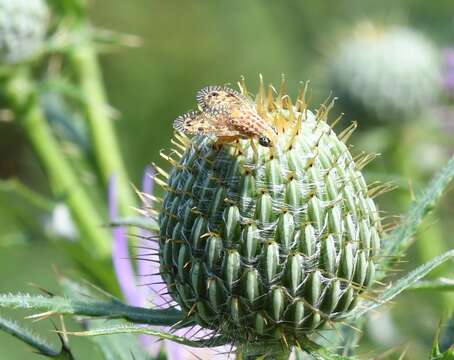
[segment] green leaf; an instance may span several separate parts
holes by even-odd
[[[140,343],[138,337],[133,334],[114,334],[107,336],[100,336],[90,337],[90,340],[97,344],[103,353],[105,360],[128,360],[132,359],[137,360],[150,360],[151,358],[150,354],[148,354]],[[105,320],[91,320],[86,322],[85,322],[89,330],[94,330],[100,327],[101,323],[105,326]],[[114,321],[119,325],[121,320]]]
[[[39,310],[44,310],[44,313],[34,315],[31,317],[37,318],[45,316],[60,314],[80,315],[94,317],[116,319],[124,319],[133,322],[159,326],[171,326],[183,320],[183,314],[179,311],[172,309],[165,309],[161,310],[151,309],[129,306],[115,300],[105,301],[90,300],[82,301],[73,300],[58,296],[49,297],[41,295],[22,294],[0,294],[0,307],[11,308],[17,308]]]
[[[45,115],[54,131],[62,141],[72,143],[79,150],[70,156],[73,161],[76,159],[80,162],[85,164],[86,169],[81,168],[86,171],[91,169],[88,166],[90,158],[91,145],[89,142],[88,130],[86,128],[82,114],[76,110],[77,106],[69,106],[62,95],[62,91],[55,90],[55,92],[47,92],[40,95],[40,104],[44,111]],[[83,160],[83,154],[87,158]]]
[[[95,300],[99,301],[106,300],[116,303],[121,303],[121,300],[108,292],[102,289],[86,280],[83,280],[80,282],[75,281],[65,276],[61,276],[58,280],[60,285],[62,288],[65,295],[70,299],[74,301],[79,301],[83,302],[88,299]]]
[[[330,352],[327,348],[322,348],[317,351],[309,351],[309,353],[314,359],[319,360],[354,360],[358,358],[354,357],[346,356]]]
[[[94,42],[99,46],[107,47],[107,49],[113,46],[135,47],[139,47],[143,44],[143,40],[140,36],[109,30],[97,28],[93,28],[91,31],[91,37]]]
[[[40,194],[34,191],[30,188],[25,185],[17,179],[9,179],[7,180],[0,180],[0,191],[3,192],[13,193],[14,194],[25,201],[26,203],[31,205],[42,211],[49,212],[53,210],[55,203],[51,200]]]
[[[86,15],[86,6],[87,0],[49,0],[49,4],[52,6],[56,13],[57,13],[63,18],[67,18],[73,21],[77,19],[77,20],[81,21],[85,19]]]
[[[245,343],[242,347],[237,349],[237,353],[241,354],[245,358],[249,358],[266,359],[270,358],[277,359],[285,359],[289,358],[290,351],[282,341],[268,341],[265,343]],[[306,359],[307,357],[306,353],[310,355],[313,359],[320,360],[354,360],[354,357],[343,356],[332,352],[326,347],[322,346],[307,338],[299,338],[298,341],[301,347],[294,347],[292,352],[297,360],[302,359]]]
[[[43,215],[51,216],[50,215],[54,207],[54,203],[45,197],[35,192],[16,179],[10,179],[6,180],[0,180],[0,209],[2,213],[0,220],[0,227],[2,230],[2,235],[0,238],[0,242],[2,246],[25,243],[29,240],[43,237],[45,229],[43,225]]]
[[[281,342],[277,341],[271,341],[271,340],[264,343],[246,343],[238,346],[236,350],[237,358],[242,359],[257,359],[264,360],[269,358],[278,360],[285,359],[287,360],[290,356],[292,350],[287,347]]]
[[[440,351],[440,341],[441,325],[441,321],[440,323],[433,341],[431,354],[430,357],[431,360],[454,360],[454,344],[450,345],[450,347],[444,352]],[[448,323],[448,331],[453,329],[449,329],[450,326],[452,322],[452,318]]]
[[[83,103],[85,100],[85,96],[81,90],[69,80],[62,77],[52,77],[40,83],[38,89],[41,94],[52,93],[54,99],[44,98],[44,106],[50,100],[55,101],[55,99],[64,99],[59,95],[62,95],[70,99],[79,103]],[[57,104],[62,107],[66,107],[68,106],[61,103]]]
[[[93,337],[89,339],[98,345],[104,356],[105,360],[129,360],[132,358],[136,360],[144,360],[151,359],[150,355],[144,349],[137,336],[130,334],[117,335]],[[64,292],[70,299],[78,301],[84,301],[88,298],[99,300],[108,300],[118,302],[119,300],[110,294],[90,283],[86,281],[82,283],[77,282],[67,277],[63,276],[59,278],[59,282]],[[91,319],[82,323],[89,330],[93,330],[106,325],[105,320],[97,319]],[[127,323],[123,320],[113,320],[109,324],[124,325]]]
[[[421,195],[414,201],[410,209],[404,218],[401,225],[391,232],[384,240],[384,248],[382,254],[384,258],[395,258],[402,255],[405,250],[411,245],[413,236],[424,218],[435,206],[437,201],[441,196],[454,176],[454,155],[446,165],[432,180]]]
[[[426,291],[454,291],[454,279],[444,278],[439,278],[434,280],[420,281],[413,285],[409,290]]]
[[[211,338],[199,340],[191,340],[184,337],[173,335],[172,333],[159,331],[150,327],[146,327],[134,324],[126,324],[124,325],[116,325],[84,331],[72,332],[67,332],[68,335],[93,337],[98,336],[120,334],[142,334],[154,336],[164,340],[170,340],[177,343],[193,347],[201,348],[222,346],[230,342],[227,338],[220,336],[216,336]]]
[[[432,355],[431,360],[454,360],[454,349],[450,349],[446,351],[446,352],[438,354],[437,356],[433,356]]]
[[[32,347],[36,353],[50,358],[61,360],[72,360],[73,358],[71,353],[64,343],[60,350],[55,349],[44,340],[29,330],[23,327],[16,322],[5,318],[0,315],[0,330],[4,331],[10,334],[25,343]]]
[[[364,303],[345,316],[348,318],[357,319],[368,311],[375,309],[382,305],[387,303],[402,292],[408,289],[418,282],[422,278],[438,266],[451,259],[454,258],[454,250],[451,250],[443,254],[422,265],[397,281],[394,285],[389,287],[379,296],[375,299]]]
[[[353,324],[347,324],[342,326],[340,330],[340,336],[336,336],[338,342],[336,345],[336,347],[343,356],[353,355],[357,351],[358,344],[363,334],[362,330],[364,327],[367,319],[363,317],[359,319]]]

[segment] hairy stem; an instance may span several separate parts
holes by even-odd
[[[26,294],[0,294],[0,307],[16,309],[23,309],[42,310],[44,313],[34,315],[33,318],[38,318],[53,315],[70,315],[87,316],[99,318],[118,319],[124,319],[134,323],[138,323],[159,326],[172,326],[184,320],[184,314],[178,310],[172,309],[165,309],[161,310],[144,308],[125,305],[119,301],[97,301],[92,300],[84,301],[74,300],[59,296],[54,296],[50,297],[39,295],[35,296]]]
[[[136,199],[129,183],[112,122],[108,114],[108,104],[105,92],[102,83],[102,76],[97,59],[95,47],[89,42],[85,42],[77,47],[72,51],[71,56],[73,63],[78,75],[81,89],[85,97],[85,109],[93,143],[96,160],[104,182],[107,188],[110,177],[114,174],[118,175],[119,202],[122,215],[131,214],[131,207],[136,204]]]
[[[104,222],[93,206],[81,182],[73,171],[43,114],[38,102],[33,83],[26,71],[22,71],[12,78],[8,85],[8,93],[9,99],[20,119],[20,123],[28,137],[50,180],[50,184],[56,196],[65,200],[69,207],[74,218],[81,230],[81,245],[95,258],[105,260],[109,259],[111,251],[111,243],[107,230],[101,227]]]

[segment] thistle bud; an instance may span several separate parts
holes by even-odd
[[[0,0],[0,63],[15,64],[26,60],[35,55],[43,44],[47,32],[49,19],[49,11],[45,0]]]
[[[335,92],[350,109],[360,113],[356,115],[389,120],[405,120],[415,116],[435,102],[441,90],[440,62],[435,46],[422,35],[410,29],[402,27],[380,27],[367,22],[359,24],[348,38],[340,41],[337,49],[330,57],[329,71],[330,81]]]
[[[159,182],[166,191],[159,217],[161,273],[173,298],[190,319],[231,339],[235,343],[281,338],[289,342],[333,322],[353,309],[362,293],[374,282],[375,260],[380,248],[380,220],[361,171],[361,161],[355,162],[345,143],[353,128],[346,129],[338,137],[326,120],[330,105],[321,107],[315,114],[306,108],[304,90],[294,103],[283,89],[276,99],[272,87],[266,90],[262,83],[255,102],[246,97],[256,112],[276,133],[270,146],[260,145],[259,137],[244,138],[220,145],[211,136],[197,135],[191,139],[178,132],[175,139],[177,159],[166,157],[172,164],[171,172],[159,171],[166,179]]]

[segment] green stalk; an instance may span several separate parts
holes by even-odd
[[[114,319],[124,319],[136,324],[145,324],[157,326],[172,326],[187,321],[183,313],[172,308],[168,309],[150,309],[126,305],[117,300],[108,300],[104,301],[91,299],[88,295],[86,301],[74,300],[65,296],[51,296],[23,294],[0,294],[0,308],[21,309],[31,310],[35,312],[39,310],[44,311],[30,317],[33,318],[40,318],[43,314],[58,315],[64,315],[87,316],[95,318]],[[189,327],[193,323],[188,323]]]
[[[75,220],[79,225],[82,234],[80,241],[83,248],[96,259],[105,260],[110,259],[111,249],[111,241],[106,229],[102,227],[103,221],[93,206],[88,195],[66,159],[39,106],[33,83],[26,70],[18,72],[10,81],[8,85],[8,95],[20,119],[20,123],[23,128],[43,165],[50,179],[51,186],[56,196],[65,199]]]
[[[107,186],[111,176],[115,173],[118,177],[119,200],[120,210],[123,215],[131,214],[131,207],[136,204],[136,198],[128,181],[127,173],[121,156],[112,121],[108,115],[108,104],[105,92],[103,86],[102,76],[97,59],[96,51],[93,45],[88,41],[76,47],[71,53],[71,56],[74,66],[79,78],[81,90],[84,94],[87,119],[90,129],[96,160],[105,185]]]

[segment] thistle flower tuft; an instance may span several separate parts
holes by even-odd
[[[352,35],[340,42],[335,52],[330,56],[329,73],[330,81],[335,92],[350,108],[359,112],[361,116],[374,117],[386,120],[392,120],[396,119],[405,120],[417,114],[435,102],[441,90],[441,65],[437,51],[432,43],[422,35],[410,29],[396,26],[383,28],[368,22],[362,22],[355,28]]]
[[[49,21],[49,10],[44,0],[0,0],[0,63],[15,64],[27,60],[35,54],[43,44],[48,29]]]

